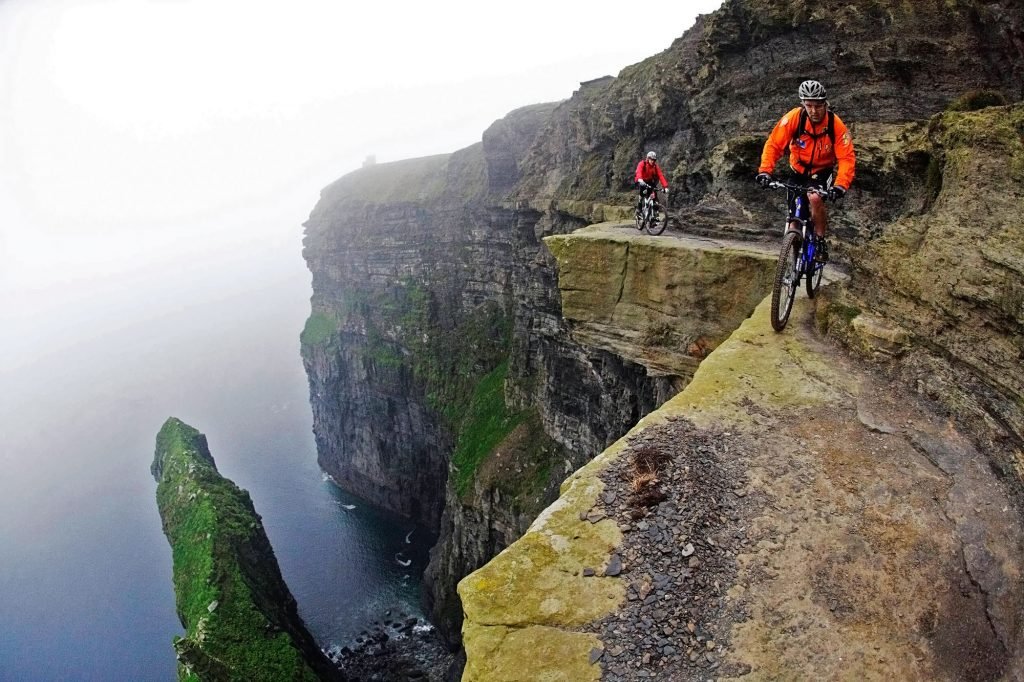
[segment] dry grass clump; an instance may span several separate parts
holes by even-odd
[[[632,451],[629,465],[625,469],[624,476],[627,482],[630,493],[631,514],[635,519],[647,514],[647,509],[656,505],[666,499],[666,494],[662,489],[659,475],[671,458],[669,453],[658,448],[646,445],[639,447]]]

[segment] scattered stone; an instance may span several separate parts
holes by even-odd
[[[602,658],[604,651],[603,649],[597,648],[596,647],[591,649],[589,657],[589,663],[592,665]]]
[[[584,577],[591,577],[595,575],[596,575],[596,571],[592,568],[588,567],[585,567],[582,573]]]
[[[607,653],[602,679],[629,682],[642,679],[673,680],[707,680],[712,666],[718,667],[717,652],[728,645],[729,624],[743,618],[738,601],[722,599],[721,593],[736,583],[737,561],[733,548],[746,539],[749,519],[744,498],[729,493],[746,484],[741,458],[724,454],[739,449],[741,435],[727,438],[709,429],[698,428],[683,418],[644,430],[644,439],[628,443],[621,456],[602,473],[605,489],[591,513],[601,509],[622,528],[631,528],[603,573],[613,577],[619,564],[624,575],[627,562],[632,579],[627,584],[625,604],[613,615],[584,629],[597,633]],[[639,507],[629,488],[636,474],[637,450],[654,464],[664,498]]]

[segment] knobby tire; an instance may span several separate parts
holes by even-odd
[[[811,266],[812,270],[806,277],[806,291],[809,299],[813,299],[818,291],[822,279],[824,266],[816,262],[812,262]]]
[[[654,212],[652,208],[650,219],[647,224],[647,232],[653,236],[660,235],[664,230],[667,224],[667,215],[663,210],[659,212]]]
[[[642,212],[640,221],[639,230],[644,231],[649,230],[649,225],[652,218],[652,211],[649,203],[645,202]]]
[[[800,256],[799,241],[799,235],[793,232],[787,232],[784,238],[777,264],[771,304],[771,323],[774,330],[780,332],[786,327],[799,285],[799,260]]]

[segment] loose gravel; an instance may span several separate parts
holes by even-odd
[[[743,461],[738,455],[751,446],[735,434],[699,428],[681,417],[663,425],[646,428],[602,474],[606,490],[587,518],[612,517],[624,532],[623,545],[606,566],[592,568],[595,575],[620,576],[628,582],[626,604],[621,610],[589,628],[600,636],[605,648],[592,651],[591,661],[600,661],[604,680],[707,680],[722,674],[737,675],[748,671],[723,665],[720,655],[727,643],[731,624],[745,617],[740,602],[726,598],[726,593],[737,581],[736,553],[751,542],[746,527],[751,501],[744,492]]]

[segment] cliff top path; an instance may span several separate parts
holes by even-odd
[[[732,336],[705,359],[686,388],[564,483],[561,498],[540,516],[523,538],[459,585],[465,611],[466,680],[781,680],[960,680],[1021,679],[1022,535],[1018,512],[984,458],[952,424],[878,375],[873,368],[820,338],[812,325],[816,304],[800,294],[785,332],[771,331],[766,299]]]

